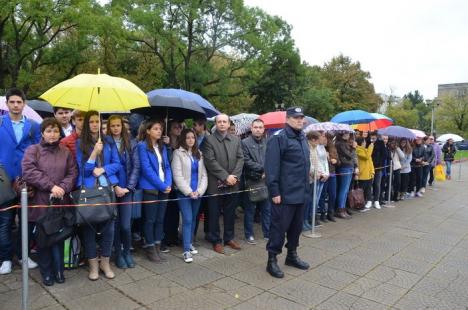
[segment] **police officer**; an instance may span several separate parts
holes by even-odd
[[[299,243],[299,237],[301,233],[304,214],[304,208],[307,195],[310,195],[309,185],[309,176],[310,164],[308,143],[302,130],[304,123],[304,114],[301,107],[287,108],[285,128],[271,137],[267,144],[265,163],[266,182],[272,202],[270,234],[270,238],[267,244],[268,258],[267,270],[273,277],[282,278],[284,274],[278,266],[276,256],[281,253],[284,244],[285,234],[287,235],[287,241],[286,248],[288,249],[285,264],[304,270],[309,269],[309,264],[299,259],[296,250]]]

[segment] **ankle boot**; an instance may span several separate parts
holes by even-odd
[[[328,212],[327,215],[327,220],[332,222],[336,222],[336,221],[332,212]]]
[[[154,245],[150,246],[148,246],[144,248],[147,258],[151,261],[157,263],[161,263],[161,259],[160,258],[157,254]]]
[[[159,256],[161,262],[166,262],[167,260],[163,255],[161,251],[161,244],[157,244],[155,245],[155,249],[157,256]]]
[[[324,222],[325,223],[328,221],[326,215],[324,211],[323,213],[321,213],[320,217],[320,221]]]
[[[283,278],[284,276],[284,274],[279,267],[277,263],[277,261],[276,254],[269,252],[268,255],[268,260],[266,269],[268,273],[272,276],[276,278]]]
[[[285,261],[285,265],[291,266],[302,270],[306,270],[310,268],[309,264],[303,261],[298,257],[297,252],[296,250],[288,250],[287,256]]]
[[[101,257],[99,266],[100,268],[104,273],[106,278],[111,279],[115,278],[115,275],[110,266],[109,257]]]
[[[99,276],[99,274],[98,259],[96,258],[92,259],[88,259],[89,271],[89,272],[88,276],[89,280],[94,281],[98,280]]]

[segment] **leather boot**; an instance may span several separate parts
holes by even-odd
[[[324,212],[322,213],[321,213],[320,217],[320,221],[324,222],[325,224],[328,220],[326,216],[325,212]]]
[[[336,222],[336,221],[332,212],[329,211],[327,214],[327,217],[328,221],[335,222]]]
[[[149,246],[145,248],[144,248],[147,258],[151,261],[157,263],[161,263],[161,260],[160,257],[157,255],[154,244],[153,246]]]
[[[101,257],[99,266],[100,268],[104,273],[106,278],[111,279],[115,278],[115,275],[110,266],[109,257]]]
[[[284,274],[279,267],[277,263],[277,261],[276,254],[269,252],[268,255],[268,260],[266,269],[268,273],[272,276],[276,278],[283,278],[284,276]]]
[[[88,276],[89,280],[94,281],[98,280],[99,276],[99,268],[98,259],[96,258],[92,259],[88,259],[89,271],[89,272]]]
[[[167,260],[163,255],[161,251],[161,244],[157,244],[155,245],[155,249],[157,256],[159,256],[161,262],[166,262]]]
[[[303,261],[298,257],[297,252],[296,250],[288,250],[287,256],[285,261],[285,265],[291,266],[302,270],[306,270],[309,269],[310,265],[307,263]]]

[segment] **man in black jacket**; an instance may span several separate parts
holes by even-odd
[[[284,274],[278,266],[276,256],[282,252],[285,236],[287,234],[287,242],[286,246],[288,250],[285,264],[304,270],[308,269],[309,265],[298,257],[296,250],[299,244],[299,239],[302,229],[305,204],[308,195],[310,195],[309,184],[310,159],[308,143],[302,130],[304,122],[304,116],[302,108],[295,107],[287,110],[286,127],[271,137],[267,143],[265,166],[266,181],[272,204],[270,238],[267,244],[268,258],[267,270],[273,277],[282,278]]]
[[[375,170],[375,173],[373,181],[373,204],[376,209],[381,209],[380,203],[381,185],[384,164],[387,153],[386,147],[383,140],[377,136],[376,131],[370,134],[370,139],[374,146],[372,154],[372,159]]]
[[[251,185],[260,186],[265,184],[264,161],[265,161],[266,141],[264,134],[265,130],[263,120],[257,119],[251,123],[251,136],[248,137],[242,140],[242,146],[244,157],[244,177],[247,189]],[[255,211],[257,207],[261,210],[262,224],[262,229],[265,240],[269,238],[269,233],[271,217],[271,206],[268,198],[263,200],[255,202],[248,199],[244,214],[244,226],[245,238],[249,244],[256,244],[253,232],[253,226]]]

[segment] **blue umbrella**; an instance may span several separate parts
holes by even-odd
[[[377,130],[379,131],[377,132],[382,135],[394,137],[398,138],[402,138],[411,139],[411,140],[416,139],[416,135],[410,130],[404,127],[398,126],[390,126],[385,128]]]
[[[157,89],[147,93],[149,101],[152,106],[157,106],[161,105],[166,106],[166,105],[162,103],[174,100],[182,100],[187,103],[190,102],[195,103],[204,110],[207,117],[213,117],[221,113],[210,103],[205,99],[199,95],[191,92],[180,89]]]
[[[367,123],[376,120],[376,119],[372,114],[362,110],[351,110],[349,111],[341,112],[334,116],[331,120],[331,122],[337,123],[354,124],[358,124]]]
[[[314,118],[309,116],[305,116],[305,123],[307,123],[303,126],[305,127],[309,125],[319,123],[319,121],[318,120]]]

